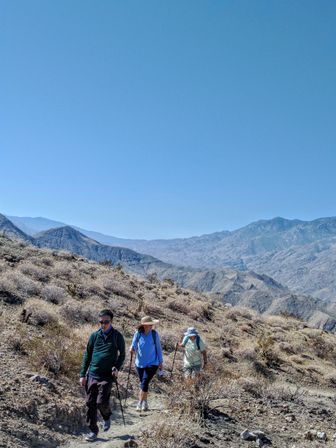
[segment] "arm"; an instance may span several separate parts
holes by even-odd
[[[163,363],[163,358],[162,349],[161,345],[160,338],[159,334],[156,332],[156,345],[158,358],[159,364],[159,369],[162,369]]]
[[[179,341],[178,346],[179,347],[183,350],[185,350],[185,346],[188,341],[189,338],[186,336],[184,336],[182,342],[180,343]]]
[[[81,386],[85,386],[86,380],[85,376],[86,376],[87,371],[91,362],[94,344],[95,338],[95,333],[91,334],[91,335],[87,344],[86,351],[84,352],[81,369],[80,374],[80,384]]]
[[[135,353],[137,349],[138,339],[138,332],[136,332],[133,337],[130,349],[129,350],[130,352]]]
[[[120,370],[124,362],[125,358],[125,342],[124,338],[121,333],[118,333],[117,336],[117,343],[119,354],[115,366],[117,370]]]

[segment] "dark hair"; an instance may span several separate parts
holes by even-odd
[[[138,331],[141,333],[144,333],[145,331],[145,329],[143,325],[141,325],[138,327]]]
[[[109,316],[111,319],[112,321],[113,317],[113,313],[112,311],[108,309],[103,309],[105,310],[100,311],[98,317]]]

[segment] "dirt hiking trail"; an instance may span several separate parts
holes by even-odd
[[[149,399],[150,410],[138,412],[136,409],[137,400],[133,399],[128,399],[126,408],[124,408],[125,426],[124,427],[119,401],[114,398],[112,408],[111,426],[108,432],[104,432],[101,428],[101,424],[99,424],[100,429],[96,442],[86,442],[84,437],[88,434],[89,430],[62,446],[65,448],[86,448],[90,446],[97,448],[119,448],[124,447],[126,441],[133,437],[137,441],[139,435],[147,426],[152,425],[154,421],[164,420],[166,412],[162,398],[158,395],[152,393]],[[124,400],[122,403],[124,407]]]

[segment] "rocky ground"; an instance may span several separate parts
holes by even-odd
[[[0,238],[0,447],[77,448],[87,446],[84,437],[86,430],[83,390],[78,386],[78,373],[82,355],[88,336],[97,327],[96,318],[99,310],[106,307],[112,308],[115,314],[115,326],[123,332],[128,345],[141,316],[148,314],[160,319],[158,329],[163,345],[165,370],[169,373],[172,367],[175,345],[188,326],[197,326],[209,347],[209,367],[198,384],[186,384],[181,377],[182,353],[177,353],[173,376],[153,380],[151,394],[151,412],[137,414],[134,409],[137,391],[136,372],[131,372],[130,395],[125,413],[126,427],[122,422],[118,399],[113,398],[114,410],[112,427],[92,445],[99,447],[123,447],[130,437],[134,437],[133,446],[152,448],[162,447],[173,448],[236,447],[271,446],[293,448],[323,446],[335,446],[336,339],[333,334],[311,328],[305,323],[287,316],[262,317],[244,308],[226,307],[194,292],[180,289],[171,281],[158,282],[155,278],[140,280],[108,265],[99,265],[68,254],[37,249],[27,245]],[[129,358],[119,379],[121,394],[125,394]]]

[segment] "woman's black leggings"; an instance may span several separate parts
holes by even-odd
[[[157,365],[153,365],[144,368],[136,367],[140,381],[140,389],[144,392],[148,392],[149,383],[154,376],[158,368],[158,366]]]

